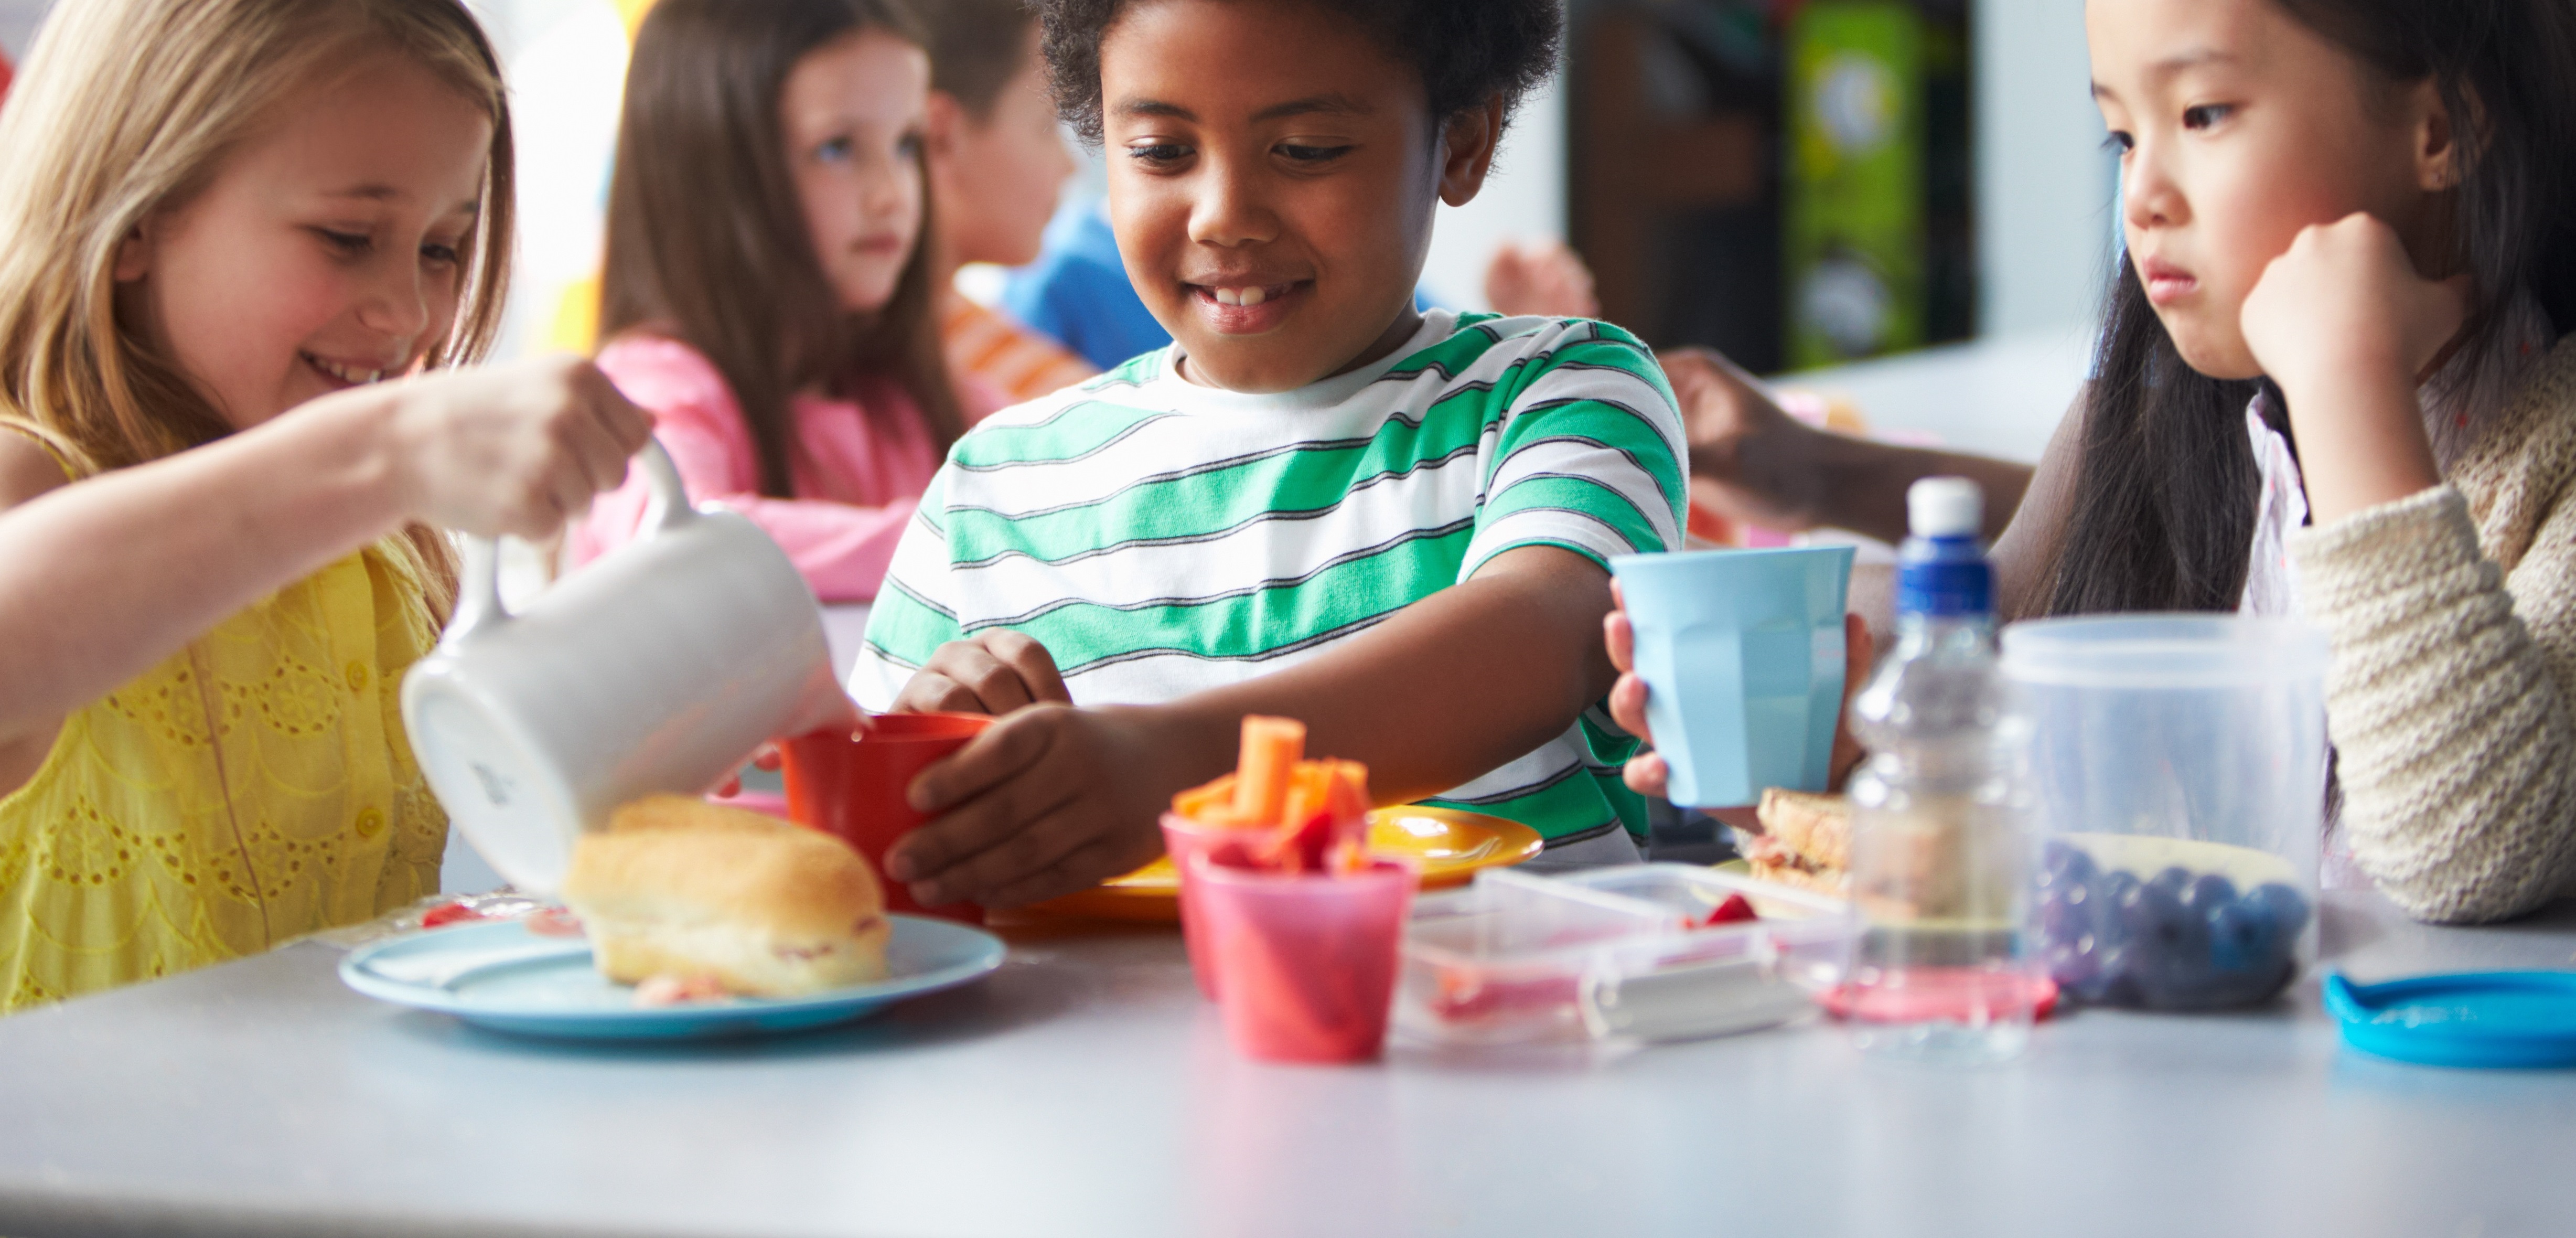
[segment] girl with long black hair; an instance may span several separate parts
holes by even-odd
[[[2227,610],[2304,615],[2333,639],[2327,721],[2339,754],[2340,826],[2358,863],[2396,902],[2423,919],[2472,922],[2512,916],[2576,889],[2576,465],[2576,224],[2576,5],[2557,0],[2088,0],[2094,93],[2121,158],[2124,242],[2091,383],[2055,438],[1996,554],[2005,618],[2142,610]],[[1642,726],[1643,686],[1629,678],[1613,697],[1623,721]],[[1651,757],[1631,766],[1631,783],[1652,790],[1663,772]]]

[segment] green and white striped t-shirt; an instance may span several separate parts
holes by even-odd
[[[1683,434],[1668,386],[1650,352],[1628,333],[1598,322],[1435,312],[1390,359],[1280,395],[1243,394],[1194,385],[1174,372],[1172,349],[1145,355],[1091,381],[994,415],[957,442],[896,551],[849,687],[862,704],[882,710],[939,644],[992,628],[1015,629],[1046,646],[1078,705],[1158,703],[1295,665],[1471,574],[1490,557],[1517,546],[1558,545],[1592,559],[1678,547],[1685,496]],[[1619,782],[1618,766],[1636,746],[1597,705],[1546,746],[1430,801],[1521,820],[1555,843],[1645,827],[1642,803]]]

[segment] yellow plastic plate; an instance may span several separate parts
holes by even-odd
[[[1434,889],[1464,884],[1479,869],[1516,864],[1540,854],[1544,843],[1538,834],[1527,826],[1488,815],[1438,807],[1408,806],[1377,810],[1371,813],[1369,841],[1373,852],[1412,859],[1420,866],[1422,887]],[[1035,905],[1031,910],[1067,916],[1134,921],[1177,923],[1178,873],[1168,858],[1161,858],[1135,871],[1091,889]]]

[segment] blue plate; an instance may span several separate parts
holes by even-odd
[[[456,926],[389,939],[351,952],[339,966],[343,981],[362,994],[398,1004],[444,1013],[478,1026],[522,1035],[577,1039],[669,1039],[734,1036],[802,1030],[862,1018],[898,1001],[972,982],[997,969],[1006,954],[1002,941],[975,927],[922,917],[890,914],[889,979],[792,999],[737,998],[731,1001],[639,1009],[632,1004],[633,988],[612,983],[595,971],[586,939],[532,934],[519,922]]]
[[[2340,1021],[2345,1043],[2366,1053],[2419,1064],[2487,1068],[2576,1067],[2576,972],[2527,971],[2433,975],[2366,985],[2356,985],[2337,973],[2324,979],[2323,1001],[2327,1011]]]

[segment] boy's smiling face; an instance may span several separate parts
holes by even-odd
[[[1437,202],[1464,203],[1481,187],[1501,119],[1500,101],[1437,125],[1418,71],[1321,6],[1215,0],[1147,0],[1124,13],[1101,42],[1100,62],[1110,213],[1126,270],[1149,310],[1179,343],[1191,381],[1249,393],[1291,390],[1385,356],[1415,330],[1412,291],[1427,252]]]

